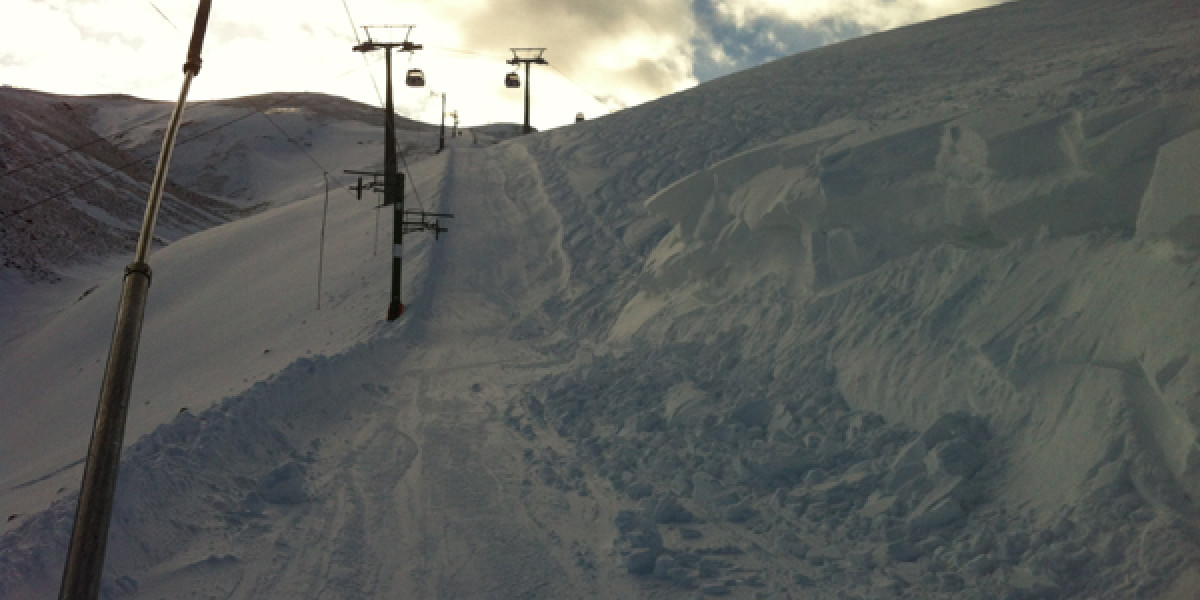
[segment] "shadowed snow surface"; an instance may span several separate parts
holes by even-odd
[[[105,597],[320,598],[838,598],[1191,598],[1200,583],[1200,341],[1200,170],[1200,5],[1180,0],[1139,2],[1018,2],[890,32],[784,59],[604,118],[493,145],[490,135],[456,137],[447,152],[411,165],[408,206],[456,214],[441,240],[412,235],[404,240],[406,315],[387,324],[389,252],[374,236],[377,217],[390,237],[390,214],[338,190],[331,194],[320,311],[315,284],[323,179],[260,124],[181,156],[175,180],[241,207],[269,198],[269,209],[180,239],[157,251],[106,569]],[[55,596],[120,281],[117,268],[70,268],[56,285],[7,282],[3,292],[14,326],[0,351],[0,506],[10,515],[0,538],[0,599]],[[370,168],[369,127],[352,113],[321,117],[322,98],[278,111],[280,125],[304,130],[319,161],[340,168]],[[92,103],[97,132],[121,131],[144,110],[131,100]],[[233,103],[197,110],[195,126],[232,116]]]

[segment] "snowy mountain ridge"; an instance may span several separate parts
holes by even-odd
[[[1200,151],[1200,7],[1180,1],[1086,3],[1063,1],[1013,3],[805,53],[603,118],[485,148],[460,139],[447,153],[412,166],[411,180],[426,205],[457,214],[445,239],[405,242],[407,317],[386,325],[386,263],[372,254],[375,213],[366,203],[332,202],[324,309],[312,308],[313,237],[324,194],[279,188],[292,202],[175,242],[153,255],[156,273],[121,485],[105,590],[107,597],[610,597],[1189,598],[1200,581],[1196,476],[1200,340],[1200,208],[1194,194]],[[56,586],[82,449],[118,282],[109,280],[0,352],[4,412],[21,416],[0,431],[0,499],[16,514],[0,539],[0,598],[51,597]],[[197,185],[212,153],[198,152],[180,176]],[[350,137],[313,146],[331,158],[357,143]],[[246,156],[267,171],[273,150],[262,145]]]
[[[0,136],[0,156],[5,164],[3,211],[20,211],[19,218],[0,221],[4,234],[5,275],[18,274],[28,281],[55,280],[63,269],[132,248],[143,215],[139,204],[145,201],[172,105],[124,96],[61,96],[7,87],[0,90],[6,108]],[[315,94],[269,94],[232,100],[195,103],[187,108],[174,155],[162,222],[157,234],[163,244],[265,207],[309,196],[312,186],[321,184],[321,168],[317,160],[333,162],[335,157],[321,154],[323,148],[338,148],[337,160],[359,168],[378,163],[381,111],[339,98]],[[431,155],[436,147],[436,128],[401,118],[397,121],[404,150],[415,158]],[[296,188],[279,184],[280,177],[294,178],[297,165],[305,165],[307,172]],[[335,183],[346,183],[341,171],[330,174]]]

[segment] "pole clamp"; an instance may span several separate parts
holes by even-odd
[[[126,266],[125,271],[125,276],[127,277],[134,274],[144,275],[148,281],[152,280],[152,271],[149,265],[144,262],[136,261]]]

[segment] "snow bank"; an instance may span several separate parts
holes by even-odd
[[[209,230],[152,252],[150,262],[153,272],[127,431],[129,442],[149,432],[184,408],[199,410],[270,377],[299,358],[335,354],[375,334],[388,303],[389,245],[376,234],[377,213],[370,200],[356,201],[348,191],[331,192],[319,311],[317,289],[320,231],[325,200],[323,184],[314,187],[308,169],[303,170],[307,199]],[[54,298],[51,306],[42,308],[42,319],[25,334],[6,341],[0,360],[0,409],[16,417],[0,423],[0,485],[10,512],[25,515],[58,496],[57,489],[78,486],[79,461],[85,453],[120,293],[122,262],[111,262],[107,270],[82,270],[77,277],[93,276],[94,286],[78,298]],[[407,287],[419,291],[424,254],[432,240],[421,239],[408,246]],[[435,194],[443,173],[434,165],[428,170],[414,169],[416,184]],[[48,447],[40,441],[48,439],[65,440]]]
[[[747,322],[754,333],[743,352],[762,357],[823,331],[830,339],[826,350],[850,405],[921,427],[945,413],[963,409],[994,415],[1010,431],[1034,419],[1041,431],[1020,472],[1026,476],[1067,453],[1080,462],[1066,470],[1080,477],[1110,450],[1098,432],[1112,427],[1117,411],[1132,410],[1134,421],[1111,431],[1118,439],[1131,426],[1165,458],[1178,483],[1196,494],[1196,389],[1172,397],[1154,381],[1169,382],[1181,368],[1197,361],[1195,267],[1188,249],[1150,240],[1127,242],[1129,235],[1180,234],[1197,208],[1187,186],[1200,115],[1191,95],[1155,103],[1036,116],[1007,107],[934,123],[870,128],[860,122],[840,121],[736,155],[671,186],[647,200],[647,209],[676,225],[648,259],[643,276],[645,290],[626,305],[611,339],[702,340],[712,336],[711,322],[695,315],[710,312],[724,328]],[[790,322],[788,333],[756,324],[753,287],[777,287],[780,300],[808,309]],[[1021,486],[1027,503],[1049,501],[1045,481],[1076,482],[1064,472],[1043,472]]]
[[[1194,176],[1194,130],[1200,127],[1200,110],[1187,96],[1162,100],[1163,106],[1133,113],[1139,106],[1035,116],[1009,106],[927,124],[871,128],[863,122],[840,121],[738,154],[669,187],[646,201],[648,210],[669,220],[677,226],[678,254],[661,251],[654,257],[657,269],[682,271],[673,276],[683,280],[710,277],[712,273],[757,272],[759,264],[770,262],[771,246],[759,246],[772,237],[793,237],[801,254],[776,262],[782,269],[800,272],[810,287],[826,287],[918,250],[947,242],[993,247],[1046,232],[1056,236],[1102,230],[1166,233],[1177,221],[1200,210],[1184,191]],[[1150,158],[1156,156],[1152,178]]]
[[[629,232],[660,216],[672,226],[632,262],[638,278],[612,284],[618,304],[564,312],[564,321],[596,335],[595,362],[548,379],[538,396],[547,409],[527,415],[570,438],[609,481],[638,504],[618,540],[629,570],[682,586],[706,579],[692,561],[723,539],[720,528],[693,526],[689,535],[671,539],[673,521],[655,521],[659,506],[670,505],[704,523],[736,522],[774,557],[790,554],[808,567],[792,567],[797,585],[826,586],[841,573],[898,573],[909,563],[938,574],[897,578],[892,593],[945,594],[1186,597],[1197,548],[1169,530],[1191,531],[1197,521],[1200,331],[1194,188],[1194,140],[1200,124],[1194,73],[1173,61],[1196,47],[1177,36],[1174,50],[1058,50],[1017,75],[1012,64],[970,80],[963,59],[940,57],[970,82],[919,93],[920,81],[863,78],[891,88],[847,115],[831,105],[819,123],[769,130],[738,119],[746,111],[752,123],[801,121],[813,105],[802,86],[820,63],[877,65],[888,60],[819,52],[793,65],[777,63],[736,80],[799,92],[756,96],[728,81],[722,128],[694,106],[716,104],[716,96],[665,99],[673,140],[668,181],[638,174],[652,158],[637,158],[638,129],[606,148],[562,152],[574,167],[590,166],[598,154],[627,172],[625,181],[578,177],[578,201],[611,200],[588,207]],[[1152,562],[1184,564],[1163,578],[1144,576],[1122,558],[1151,548]],[[573,253],[576,280],[597,279],[589,269],[604,241]],[[977,424],[955,439],[935,435],[951,414]],[[647,190],[646,219],[622,210],[617,200]],[[1121,54],[1153,64],[1125,72]],[[734,128],[745,134],[740,148],[721,139]],[[778,102],[796,106],[756,112],[747,107]],[[637,245],[605,252],[617,264]],[[743,569],[771,568],[744,557]]]
[[[318,212],[313,190],[299,202],[189,239],[158,253],[166,270],[196,275],[151,289],[165,318],[146,327],[169,335],[150,343],[170,368],[138,383],[154,407],[130,422],[143,437],[128,463],[150,523],[124,523],[113,592],[135,596],[195,591],[231,597],[242,580],[216,575],[248,573],[242,596],[367,595],[412,580],[420,598],[491,593],[489,577],[550,598],[612,585],[621,597],[673,595],[915,597],[1188,597],[1200,572],[1196,540],[1200,415],[1200,274],[1190,195],[1198,117],[1200,4],[1170,0],[1136,4],[1104,0],[1082,9],[1076,2],[1013,3],[782,60],[607,117],[482,148],[464,147],[416,168],[441,205],[459,214],[441,253],[417,252],[412,308],[401,327],[376,326],[386,290],[385,264],[366,258],[373,213],[345,208],[335,211],[338,264],[352,265],[328,290],[336,309],[317,320],[294,294],[311,275],[311,248],[297,241]],[[2,449],[32,466],[5,479],[4,498],[47,501],[82,452],[32,446],[31,438],[71,408],[69,388],[22,383],[22,397],[44,398],[53,410],[29,409],[30,438]],[[54,360],[94,361],[103,286],[71,308],[17,359],[4,355],[0,377],[54,373]],[[20,516],[4,539],[10,585],[36,586],[20,569],[58,555],[63,509]],[[501,576],[533,563],[532,573],[584,573],[559,587]],[[308,458],[305,431],[319,428],[339,450]],[[231,395],[236,399],[190,417],[176,415],[179,396],[193,404]],[[185,536],[191,545],[180,552],[152,540],[163,530]],[[177,517],[164,507],[180,497],[202,517]],[[221,443],[200,444],[212,422]],[[519,470],[488,470],[514,457]],[[321,414],[328,398],[346,413]],[[175,355],[183,339],[201,351]]]
[[[1200,162],[1200,132],[1193,131],[1162,146],[1157,152],[1153,174],[1142,200],[1137,222],[1138,235],[1170,235],[1182,241],[1195,245],[1200,244],[1200,238],[1197,234],[1197,217],[1200,213],[1200,200],[1196,192],[1200,187],[1200,169],[1195,168]]]

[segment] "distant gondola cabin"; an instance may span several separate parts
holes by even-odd
[[[577,112],[575,118],[575,122],[578,123],[583,122],[585,119],[584,113],[580,112]]]
[[[419,69],[408,69],[406,77],[406,84],[410,87],[423,87],[425,84],[424,73]]]
[[[507,88],[519,88],[521,85],[519,75],[516,73],[508,73],[505,78],[505,84]]]

